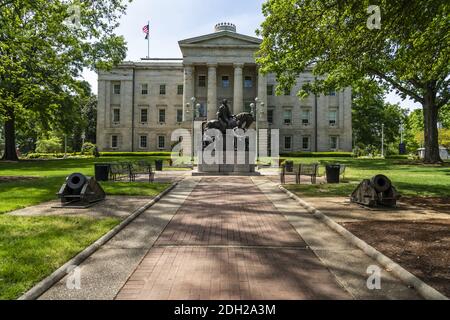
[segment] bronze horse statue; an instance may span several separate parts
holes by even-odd
[[[236,132],[238,129],[242,129],[245,133],[248,130],[255,120],[252,114],[248,113],[241,113],[237,115],[232,115],[229,109],[227,104],[227,100],[224,100],[219,108],[217,115],[218,120],[214,120],[204,123],[203,128],[205,130],[212,129],[216,129],[220,131],[225,134],[227,130],[232,130]]]

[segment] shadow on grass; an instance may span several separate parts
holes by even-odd
[[[99,238],[118,224],[121,220],[112,218],[97,219],[86,217],[16,217],[8,215],[0,215],[0,263],[0,299],[16,299],[27,290]]]

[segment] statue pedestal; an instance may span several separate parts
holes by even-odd
[[[239,159],[239,155],[235,155],[235,162],[240,164],[225,164],[225,160],[223,164],[198,164],[198,170],[192,174],[195,176],[219,175],[230,176],[236,175],[239,176],[259,176],[260,174],[257,170],[257,166],[254,160],[249,158],[249,154],[248,151],[245,155],[241,154],[242,158],[243,159]]]
[[[198,171],[194,171],[192,174],[194,176],[261,176],[260,172],[256,171],[256,165],[198,165]]]

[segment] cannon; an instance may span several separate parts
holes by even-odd
[[[65,182],[60,189],[57,195],[61,199],[61,203],[62,207],[87,208],[105,199],[106,195],[103,189],[97,181],[93,178],[87,177],[82,174],[78,173],[74,173],[67,177]]]
[[[378,175],[370,179],[364,179],[352,194],[351,197],[351,202],[370,207],[395,207],[397,203],[401,196],[399,194],[389,178],[383,175]]]

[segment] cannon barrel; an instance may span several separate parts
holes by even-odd
[[[382,193],[387,191],[392,188],[392,183],[390,179],[387,177],[383,175],[377,175],[371,179],[371,183],[377,192]]]
[[[78,173],[74,173],[67,178],[67,186],[74,191],[81,191],[87,180],[86,176],[85,176],[82,174]]]

